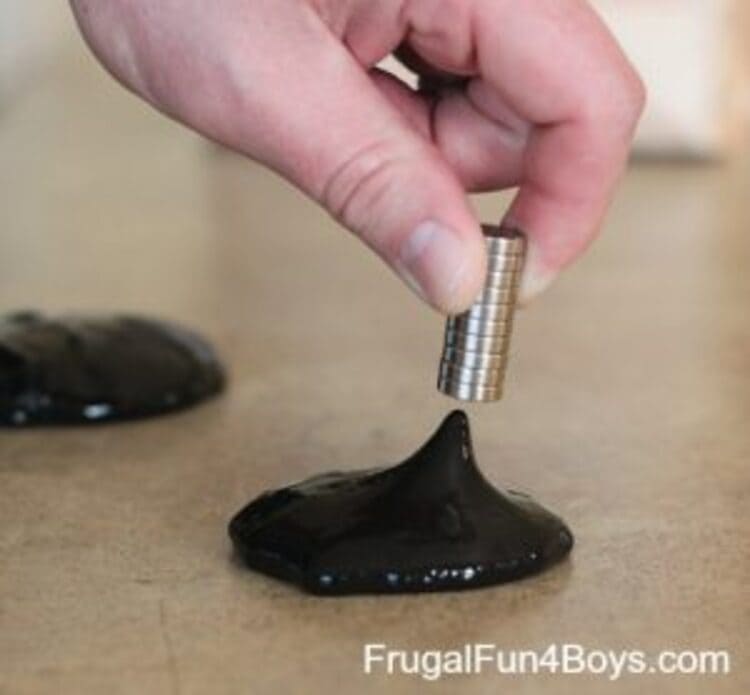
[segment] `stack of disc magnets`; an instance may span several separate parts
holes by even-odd
[[[526,247],[525,237],[520,231],[501,227],[483,226],[488,252],[488,273],[483,291],[472,307],[466,313],[448,318],[446,325],[443,352],[439,368],[438,389],[446,395],[464,401],[489,402],[499,400],[502,396],[504,377],[508,360],[513,321]]]

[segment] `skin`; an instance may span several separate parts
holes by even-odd
[[[518,192],[503,221],[528,233],[529,251],[522,287],[523,301],[539,293],[588,246],[597,233],[627,159],[633,133],[645,101],[643,84],[606,28],[584,0],[223,0],[217,4],[201,0],[70,0],[81,30],[95,55],[115,77],[162,112],[201,133],[274,169],[319,203],[383,258],[418,294],[442,313],[457,313],[467,308],[482,288],[486,259],[479,227],[466,193],[518,186]],[[398,48],[409,64],[430,76],[430,89],[415,91],[374,66]]]

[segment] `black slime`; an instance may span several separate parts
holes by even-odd
[[[314,594],[393,593],[459,590],[507,582],[540,572],[564,558],[572,548],[573,536],[563,521],[523,493],[497,490],[481,475],[474,458],[468,419],[463,411],[453,411],[422,448],[401,464],[389,468],[323,474],[285,488],[266,492],[241,510],[229,523],[229,534],[240,557],[253,569],[296,584]]]
[[[220,392],[224,384],[224,371],[213,349],[202,337],[180,326],[163,321],[125,315],[103,316],[68,316],[49,318],[37,312],[22,312],[0,318],[0,426],[12,426],[82,424],[147,417],[178,410],[198,403]]]

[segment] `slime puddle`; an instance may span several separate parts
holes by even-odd
[[[458,590],[502,583],[538,573],[563,559],[573,547],[573,536],[563,521],[523,493],[497,490],[481,475],[473,455],[468,418],[463,411],[453,411],[423,447],[401,464],[388,468],[323,474],[285,488],[266,492],[241,510],[230,522],[229,534],[240,557],[253,569],[296,584],[315,594],[392,593]]]
[[[125,315],[103,316],[68,316],[49,318],[33,311],[8,315],[0,319],[0,425],[11,426],[74,424],[124,420],[158,415],[194,405],[220,392],[224,384],[223,368],[210,345],[198,335],[172,323]]]

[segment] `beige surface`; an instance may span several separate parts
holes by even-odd
[[[465,594],[319,600],[235,566],[224,530],[228,517],[259,490],[328,469],[396,461],[416,447],[451,406],[433,387],[442,321],[410,297],[375,260],[287,186],[245,161],[218,153],[121,92],[78,48],[0,123],[0,308],[130,309],[170,316],[200,328],[216,341],[232,368],[232,386],[226,397],[186,414],[128,426],[0,433],[0,693],[239,693],[416,692],[423,684],[414,678],[361,675],[361,654],[365,640],[421,649],[484,642],[510,649],[574,641],[595,649],[731,649],[734,673],[724,678],[625,678],[614,685],[592,677],[480,677],[446,680],[429,688],[433,693],[744,693],[748,692],[750,440],[750,332],[746,176],[741,170],[644,168],[629,175],[604,238],[582,264],[519,319],[506,401],[472,409],[479,457],[492,480],[531,490],[570,521],[578,540],[572,561],[536,579]],[[488,220],[502,207],[492,198],[481,201]]]

